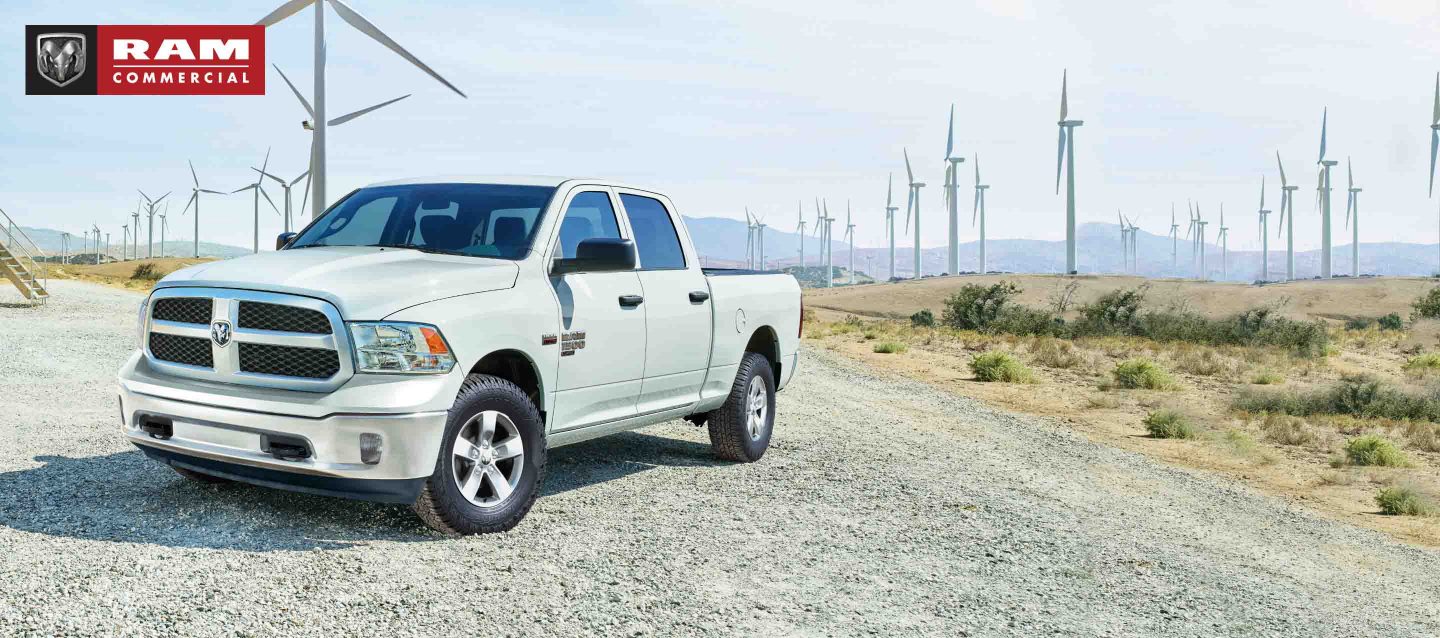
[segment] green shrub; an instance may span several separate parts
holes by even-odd
[[[157,281],[163,277],[152,263],[143,263],[136,266],[130,279],[152,281]]]
[[[1002,281],[987,287],[976,284],[967,284],[945,301],[941,319],[945,325],[963,330],[986,331],[1013,298],[1022,290],[1014,284],[1007,281]]]
[[[1353,317],[1346,320],[1345,325],[1346,330],[1358,331],[1367,329],[1374,325],[1374,320],[1367,317]]]
[[[1000,352],[986,352],[975,356],[969,363],[969,367],[978,381],[986,382],[1029,383],[1033,381],[1033,376],[1030,370],[1008,353]]]
[[[1045,337],[1035,341],[1030,348],[1033,361],[1043,366],[1052,368],[1067,369],[1077,366],[1083,362],[1083,356],[1076,351],[1074,345],[1070,342],[1050,337]]]
[[[1322,414],[1337,414],[1365,418],[1381,418],[1394,420],[1433,421],[1440,420],[1440,397],[1429,393],[1405,391],[1368,376],[1347,376],[1329,388],[1312,391],[1262,391],[1254,389],[1242,389],[1231,404],[1238,410],[1256,413],[1278,413],[1296,416],[1306,416]]]
[[[1440,317],[1440,287],[1432,289],[1412,302],[1412,319],[1427,318],[1435,318]]]
[[[1117,386],[1124,388],[1159,390],[1168,390],[1175,389],[1177,385],[1173,377],[1161,367],[1152,361],[1142,358],[1132,358],[1118,364],[1111,373]]]
[[[1358,437],[1348,442],[1344,449],[1346,459],[1351,465],[1362,466],[1405,467],[1409,465],[1408,459],[1392,442],[1380,436],[1371,434]]]
[[[1424,376],[1433,372],[1440,371],[1440,353],[1425,353],[1410,358],[1402,366],[1402,370],[1412,376]]]
[[[908,350],[908,346],[898,342],[888,341],[875,344],[872,351],[876,353],[893,354],[903,354]]]
[[[1262,426],[1266,438],[1281,444],[1296,446],[1311,443],[1316,439],[1315,435],[1308,427],[1305,421],[1297,417],[1280,414],[1268,414]]]
[[[1141,307],[1148,286],[1142,286],[1132,290],[1118,289],[1105,294],[1088,304],[1082,305],[1079,309],[1080,318],[1074,325],[1072,333],[1077,336],[1112,336],[1137,334],[1141,318]]]
[[[1379,328],[1382,330],[1396,331],[1403,330],[1404,326],[1402,317],[1397,313],[1392,312],[1379,318],[1377,321]]]
[[[911,325],[917,327],[933,327],[935,324],[935,319],[933,313],[928,309],[923,309],[910,316]]]
[[[1262,370],[1254,375],[1251,380],[1251,383],[1257,385],[1271,385],[1283,383],[1284,379],[1282,375],[1272,370]]]
[[[1173,410],[1163,409],[1149,413],[1142,421],[1149,435],[1155,438],[1180,439],[1192,439],[1197,437],[1197,431],[1191,422],[1182,414]]]
[[[1376,496],[1376,501],[1383,514],[1390,515],[1427,516],[1435,513],[1435,506],[1427,499],[1414,489],[1406,486],[1393,486],[1381,489]]]

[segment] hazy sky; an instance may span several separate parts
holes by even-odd
[[[754,0],[657,2],[470,2],[346,0],[470,96],[462,99],[329,14],[329,100],[335,115],[409,92],[413,98],[331,130],[330,198],[369,182],[416,175],[513,173],[604,176],[662,189],[691,216],[740,216],[743,205],[766,214],[773,228],[793,229],[797,201],[828,198],[833,213],[853,201],[859,245],[881,246],[886,177],[895,172],[897,205],[904,206],[902,148],[908,146],[923,182],[924,246],[941,245],[945,235],[940,186],[947,110],[956,104],[958,151],[969,157],[962,178],[962,240],[976,237],[969,225],[973,154],[981,155],[992,237],[1063,238],[1063,197],[1054,193],[1057,101],[1062,69],[1070,71],[1071,116],[1086,121],[1076,136],[1080,221],[1113,221],[1118,207],[1157,235],[1168,230],[1170,204],[1197,200],[1212,221],[1223,202],[1235,249],[1257,246],[1255,213],[1262,174],[1268,177],[1268,207],[1279,208],[1274,152],[1281,151],[1297,193],[1297,247],[1319,246],[1319,217],[1313,205],[1321,111],[1330,107],[1330,159],[1353,157],[1363,200],[1362,241],[1437,241],[1437,200],[1427,199],[1428,127],[1440,49],[1440,2],[1047,2],[984,0],[974,3],[779,2]],[[25,97],[22,70],[22,24],[252,23],[281,2],[97,1],[48,2],[7,0],[0,7],[0,22],[13,26],[0,41],[0,123],[0,206],[23,224],[79,231],[95,222],[117,238],[141,187],[153,195],[173,189],[172,236],[190,236],[190,219],[176,216],[189,193],[188,157],[207,187],[230,191],[248,183],[269,146],[273,170],[287,177],[304,171],[309,135],[298,126],[305,113],[272,70],[264,97]],[[268,54],[302,88],[310,86],[312,11],[307,10],[268,30]],[[252,229],[249,194],[206,199],[201,237],[246,246]],[[1335,225],[1344,238],[1344,164],[1335,175]],[[280,220],[264,208],[262,239],[279,232]]]

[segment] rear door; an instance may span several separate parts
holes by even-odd
[[[637,411],[644,414],[690,405],[698,400],[707,369],[711,347],[712,314],[708,283],[701,270],[681,218],[666,199],[653,193],[617,188],[639,256],[639,279],[644,290],[646,317],[646,346],[644,360],[644,376]]]
[[[552,429],[558,432],[635,416],[645,360],[646,340],[645,305],[633,303],[633,298],[644,294],[636,271],[614,272],[572,273],[549,278],[560,306],[560,331],[556,338],[560,352]],[[592,238],[629,238],[619,220],[613,192],[605,187],[580,187],[569,194],[562,223],[545,262],[575,256],[575,249],[582,240]],[[621,297],[632,298],[623,303]]]

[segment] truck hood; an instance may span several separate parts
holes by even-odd
[[[217,287],[285,293],[321,298],[335,305],[346,320],[379,320],[407,307],[444,298],[510,288],[515,284],[519,269],[514,261],[427,253],[408,249],[338,246],[286,250],[206,263],[176,271],[159,282],[156,287]]]

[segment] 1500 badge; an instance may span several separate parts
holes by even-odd
[[[542,345],[553,345],[559,342],[561,347],[561,356],[570,356],[579,350],[584,349],[586,342],[586,332],[582,330],[563,332],[557,340],[557,336],[551,333],[542,334],[541,339]]]

